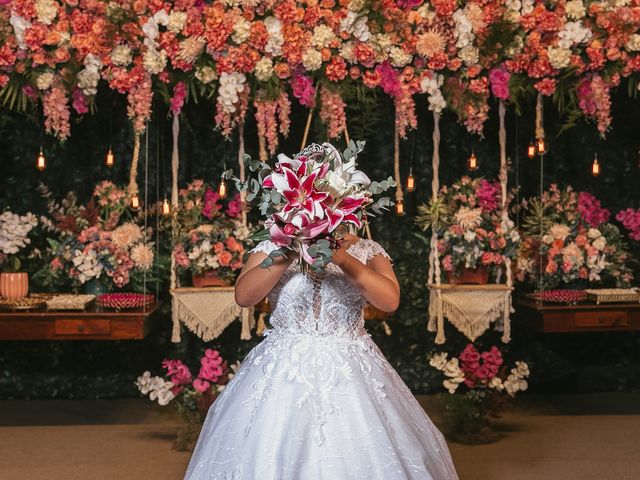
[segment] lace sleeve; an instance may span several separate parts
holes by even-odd
[[[263,240],[249,252],[251,253],[262,252],[268,255],[273,251],[278,249],[279,248],[276,244],[269,240]]]
[[[381,254],[391,262],[393,261],[383,247],[378,243],[372,240],[362,239],[350,248],[350,253],[353,255],[365,264],[374,257]]]

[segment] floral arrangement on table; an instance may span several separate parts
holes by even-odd
[[[443,385],[451,395],[446,401],[446,417],[451,438],[462,443],[485,443],[494,439],[490,427],[489,419],[496,416],[504,407],[506,402],[520,392],[528,389],[529,366],[524,362],[518,360],[512,368],[506,367],[501,350],[496,345],[485,351],[480,351],[470,342],[457,357],[451,357],[445,352],[436,353],[430,357],[429,364],[444,375]],[[460,393],[460,389],[464,389],[464,393]]]
[[[250,171],[258,173],[244,182],[235,178],[238,188],[247,192],[247,201],[256,204],[266,218],[264,230],[255,236],[260,239],[268,238],[278,246],[263,262],[263,266],[270,266],[276,258],[292,251],[299,255],[302,267],[310,266],[321,271],[331,259],[335,240],[332,236],[344,234],[348,226],[359,229],[364,227],[367,212],[380,213],[392,204],[389,198],[383,196],[374,201],[372,197],[395,185],[391,177],[381,182],[371,182],[365,174],[356,168],[357,155],[362,152],[365,143],[351,141],[343,156],[332,145],[325,143],[321,145],[313,144],[292,158],[280,153],[274,167],[246,156]],[[226,171],[225,176],[230,179],[232,171]]]
[[[490,93],[502,100],[524,95],[531,87],[546,96],[577,97],[577,101],[562,102],[565,108],[571,108],[596,121],[603,135],[610,123],[610,90],[640,71],[640,17],[637,0],[598,2],[571,0],[564,2],[449,0],[382,0],[371,3],[363,0],[305,2],[297,0],[273,0],[261,2],[181,0],[124,2],[120,1],[5,0],[0,11],[0,97],[7,106],[23,110],[42,101],[46,130],[65,140],[70,134],[71,114],[83,115],[90,110],[102,79],[111,89],[128,96],[128,113],[138,133],[146,127],[155,93],[167,94],[173,114],[179,113],[188,95],[216,97],[216,124],[226,136],[245,121],[252,94],[261,137],[267,137],[268,149],[275,149],[276,112],[281,133],[286,133],[290,96],[307,107],[315,105],[319,91],[321,115],[332,137],[345,131],[345,105],[341,91],[353,84],[370,89],[378,88],[394,99],[400,135],[417,124],[413,94],[426,92],[430,109],[438,113],[447,106],[455,111],[470,132],[481,133],[488,114]]]
[[[30,234],[38,224],[38,220],[36,216],[29,212],[23,215],[16,214],[10,211],[5,211],[0,216],[0,270],[5,271],[18,272],[21,268],[22,263],[20,254],[31,244]]]
[[[220,195],[202,180],[195,180],[179,191],[179,203],[175,213],[175,224],[176,232],[173,253],[179,272],[191,272],[195,283],[201,284],[201,277],[213,271],[225,283],[232,284],[244,265],[243,258],[247,247],[253,243],[250,237],[253,227],[249,225],[244,225],[241,219],[242,207],[239,193],[227,200],[220,198]],[[168,224],[164,228],[170,228],[173,226]]]
[[[172,360],[166,359],[161,363],[165,373],[161,376],[152,376],[150,372],[146,371],[139,377],[135,383],[140,393],[161,406],[174,405],[180,415],[186,423],[185,427],[179,432],[174,447],[179,450],[189,450],[193,448],[198,437],[200,428],[210,407],[237,371],[239,364],[229,366],[217,350],[207,348],[200,360],[200,366],[197,376],[194,377],[189,367],[180,360]]]
[[[523,241],[517,260],[517,271],[516,278],[520,281],[528,281],[544,290],[562,287],[582,287],[593,285],[628,287],[633,279],[633,275],[630,265],[631,260],[624,240],[618,228],[609,222],[610,214],[593,195],[587,192],[576,192],[570,186],[563,189],[554,184],[539,197],[523,201],[522,219]]]
[[[505,262],[510,261],[516,256],[520,241],[520,236],[512,221],[507,219],[503,225],[501,190],[499,183],[482,178],[473,179],[465,175],[450,186],[442,186],[437,199],[418,207],[419,214],[416,218],[416,223],[424,230],[435,229],[438,238],[437,243],[438,254],[444,271],[448,276],[450,283],[469,271],[486,271],[491,273],[499,284]],[[429,240],[421,236],[428,245]]]
[[[48,239],[50,261],[36,274],[44,286],[70,279],[74,289],[83,286],[94,294],[115,288],[122,289],[132,283],[134,290],[140,290],[144,280],[151,282],[155,256],[151,240],[151,228],[146,231],[139,225],[142,214],[130,214],[126,192],[109,181],[103,181],[96,186],[92,197],[86,205],[79,204],[76,194],[70,191],[61,202],[56,201],[46,186],[40,185],[41,194],[46,201],[49,213],[48,228],[57,237]]]

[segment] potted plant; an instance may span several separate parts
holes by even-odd
[[[514,397],[519,391],[525,391],[528,387],[527,379],[530,373],[528,365],[521,361],[515,362],[515,366],[509,369],[504,364],[502,353],[498,347],[493,346],[487,351],[481,352],[470,342],[458,356],[449,358],[448,353],[442,352],[432,355],[429,364],[444,375],[443,385],[450,395],[446,400],[444,419],[449,438],[457,442],[471,444],[488,443],[495,440],[496,436],[491,427],[491,418],[496,417],[505,406],[509,399]]]
[[[232,285],[243,266],[243,258],[247,247],[252,243],[249,237],[251,233],[251,226],[244,225],[241,220],[242,205],[238,194],[229,199],[224,199],[202,180],[195,180],[179,191],[179,204],[171,219],[166,220],[163,228],[174,232],[174,245],[172,253],[179,272],[190,276],[193,286],[200,287]]]
[[[437,237],[436,249],[448,283],[455,284],[487,284],[492,276],[499,283],[505,263],[515,257],[520,239],[519,235],[513,223],[509,220],[502,222],[501,191],[498,182],[491,182],[483,178],[472,179],[466,175],[449,187],[443,185],[437,198],[429,203],[418,207],[419,214],[415,221],[424,230],[435,229]],[[428,245],[430,240],[419,235]]]
[[[563,189],[554,184],[540,196],[523,202],[522,228],[523,240],[517,259],[516,278],[545,290],[559,288],[582,288],[593,285],[628,287],[633,279],[628,250],[619,229],[609,222],[610,214],[593,195],[586,192],[576,192],[570,186]]]
[[[180,360],[164,360],[161,365],[166,372],[161,376],[152,376],[149,371],[145,371],[136,381],[136,385],[141,393],[162,406],[173,405],[185,423],[183,427],[178,433],[173,447],[177,450],[184,451],[193,449],[198,438],[201,427],[209,408],[226,385],[233,377],[239,366],[237,363],[229,367],[226,361],[222,358],[217,350],[206,349],[200,360],[198,375],[194,377],[188,366]]]
[[[0,215],[0,270],[0,297],[11,299],[17,299],[24,298],[28,293],[28,273],[21,271],[22,264],[19,253],[30,244],[29,234],[38,224],[37,218],[31,212],[21,216],[8,210]]]

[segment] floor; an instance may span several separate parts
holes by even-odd
[[[190,455],[172,450],[171,445],[178,423],[171,410],[152,406],[144,400],[110,400],[82,401],[51,400],[47,401],[0,401],[0,480],[180,480]],[[461,480],[640,480],[640,394],[600,394],[595,395],[537,397],[523,395],[515,410],[508,413],[499,421],[501,437],[496,443],[480,446],[450,445]],[[433,400],[429,397],[418,397],[429,412]]]

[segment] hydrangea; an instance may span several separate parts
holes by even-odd
[[[7,211],[0,215],[0,252],[6,256],[16,254],[22,249],[30,244],[29,234],[38,223],[37,217],[33,213],[28,213],[23,216]]]

